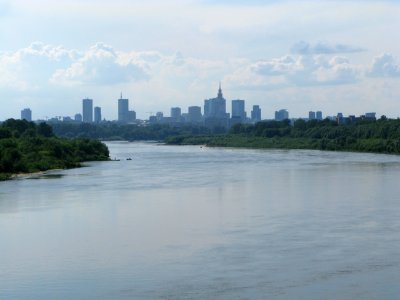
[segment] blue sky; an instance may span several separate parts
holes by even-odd
[[[346,114],[360,114],[371,111],[397,118],[400,114],[400,44],[397,37],[400,29],[400,1],[345,1],[341,0],[313,1],[238,1],[177,0],[167,1],[90,0],[28,1],[17,0],[9,1],[0,0],[0,120],[19,116],[21,108],[31,107],[34,119],[55,116],[71,116],[81,111],[81,98],[92,97],[96,105],[101,106],[106,119],[115,119],[117,115],[116,99],[122,91],[140,118],[147,118],[150,112],[163,111],[167,116],[171,106],[181,106],[184,113],[190,105],[203,105],[203,100],[216,95],[218,82],[222,81],[224,96],[228,99],[245,99],[248,113],[254,103],[261,106],[264,118],[272,118],[274,110],[288,108],[291,117],[307,116],[309,110],[322,110],[324,114],[333,115],[340,111]]]

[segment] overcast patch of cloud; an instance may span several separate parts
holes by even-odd
[[[398,63],[393,55],[389,53],[384,53],[374,58],[371,66],[369,71],[368,71],[367,75],[373,77],[400,77],[400,64]]]
[[[365,49],[348,45],[342,44],[332,44],[324,42],[318,42],[313,45],[309,43],[304,41],[300,41],[291,47],[291,53],[295,54],[304,55],[328,54],[352,53],[360,52],[365,51]]]

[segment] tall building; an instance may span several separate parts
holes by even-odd
[[[181,117],[181,108],[179,107],[173,107],[171,108],[171,112],[170,114],[171,118],[175,121],[180,121]]]
[[[259,106],[260,105],[253,105],[253,110],[251,112],[251,118],[252,122],[260,122],[261,120],[261,110]]]
[[[75,113],[74,120],[77,122],[82,122],[82,115],[78,113],[76,115]]]
[[[278,111],[275,111],[275,120],[278,121],[282,121],[286,119],[289,119],[289,113],[286,109],[282,109]]]
[[[311,120],[317,119],[316,118],[316,113],[313,111],[309,111],[309,115],[308,119]]]
[[[204,101],[204,116],[207,117],[222,118],[226,118],[228,117],[226,111],[226,101],[223,97],[221,86],[221,83],[218,90],[218,94],[216,98],[209,99]]]
[[[26,120],[30,122],[32,121],[32,111],[28,108],[26,108],[21,111],[21,120]]]
[[[205,126],[212,128],[220,127],[227,128],[229,124],[229,113],[226,113],[226,101],[222,93],[221,84],[219,84],[218,94],[216,98],[209,99],[204,101],[204,106]]]
[[[93,100],[87,98],[82,100],[82,108],[83,106],[82,112],[83,118],[83,122],[89,123],[93,122]]]
[[[163,112],[157,112],[156,115],[156,120],[157,122],[161,122],[162,121],[164,116],[163,117]]]
[[[118,100],[118,122],[125,123],[127,123],[129,119],[129,100],[127,99],[123,99],[122,96],[122,92],[121,95],[119,99]]]
[[[245,100],[232,100],[232,118],[236,118],[240,119],[241,123],[245,121],[247,116],[245,110]]]
[[[190,106],[188,109],[188,122],[195,123],[197,123],[201,121],[202,117],[201,111],[201,107],[199,106]]]
[[[317,111],[316,114],[316,119],[318,120],[322,120],[323,119],[322,115],[322,111]]]
[[[374,112],[368,112],[366,113],[365,114],[365,118],[367,119],[376,120],[376,113]]]
[[[211,114],[211,100],[209,99],[205,99],[204,102],[204,117],[209,117]]]
[[[130,123],[135,122],[136,118],[136,112],[132,110],[133,111],[128,111],[128,122]]]
[[[94,110],[94,122],[96,123],[100,123],[102,118],[101,117],[101,108],[99,107],[95,107]]]

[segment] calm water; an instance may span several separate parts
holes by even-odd
[[[43,176],[0,183],[0,299],[400,299],[400,156],[306,151],[210,149],[196,146],[180,147],[141,143],[108,143],[112,156],[122,161],[90,163],[90,167],[63,171],[54,171]]]

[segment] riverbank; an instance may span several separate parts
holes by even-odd
[[[0,180],[9,180],[21,174],[32,174],[45,171],[59,169],[66,169],[80,167],[82,162],[89,161],[100,161],[109,160],[109,151],[106,145],[97,140],[89,139],[67,139],[56,137],[53,133],[51,127],[44,123],[37,125],[32,122],[11,119],[4,122],[0,127]]]
[[[180,136],[168,138],[165,144],[172,145],[204,145],[210,147],[227,147],[244,148],[267,149],[303,149],[316,150],[339,151],[344,151],[368,153],[400,154],[400,144],[398,140],[392,139],[381,139],[377,138],[363,139],[330,139],[275,137],[271,138],[241,135],[234,135],[205,136]]]

